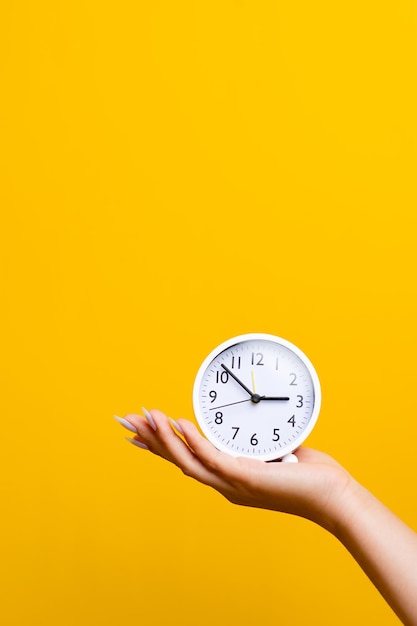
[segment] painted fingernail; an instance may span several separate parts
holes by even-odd
[[[145,417],[150,425],[153,429],[155,432],[157,428],[156,425],[156,424],[151,414],[143,407],[142,406],[142,411]]]
[[[298,463],[298,459],[295,454],[291,453],[290,453],[282,457],[281,462],[292,463]]]
[[[172,425],[180,434],[184,436],[184,432],[180,425],[174,420],[174,419],[170,418],[169,419]]]
[[[118,416],[114,415],[114,419],[115,419],[125,428],[131,432],[136,434],[137,432],[135,427],[129,422],[125,419]]]
[[[135,439],[134,439],[127,437],[126,436],[126,440],[138,447],[145,450],[149,450],[148,446],[145,444]]]

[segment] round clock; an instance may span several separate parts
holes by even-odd
[[[299,447],[314,427],[320,410],[321,394],[319,379],[311,362],[301,350],[289,342],[274,335],[255,333],[235,337],[221,344],[210,353],[201,365],[196,377],[193,393],[194,412],[204,434],[217,448],[234,456],[251,457],[266,461],[283,458]]]

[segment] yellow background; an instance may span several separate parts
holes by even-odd
[[[206,354],[224,339],[246,332],[271,332],[292,341],[308,354],[319,374],[324,397],[320,419],[307,444],[331,453],[411,526],[417,527],[415,496],[416,380],[416,199],[417,12],[415,2],[221,0],[168,2],[98,1],[47,2],[4,2],[0,11],[1,340],[1,622],[8,625],[252,624],[397,624],[397,620],[341,544],[308,521],[274,513],[233,507],[216,493],[184,477],[178,469],[128,444],[112,415],[158,406],[174,417],[192,417],[191,393],[195,374]]]

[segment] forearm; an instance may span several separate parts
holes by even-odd
[[[349,551],[405,625],[417,626],[417,535],[369,492],[353,480],[344,494],[344,504],[337,515],[333,533]]]

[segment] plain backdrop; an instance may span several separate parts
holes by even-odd
[[[200,363],[217,344],[240,333],[274,333],[298,345],[314,363],[321,381],[323,400],[319,421],[307,444],[330,453],[412,527],[417,528],[415,481],[417,308],[416,267],[417,11],[413,0],[358,2],[245,0],[153,2],[78,0],[59,2],[4,2],[0,10],[1,404],[0,618],[6,626],[179,624],[183,626],[245,624],[398,624],[397,619],[338,541],[308,521],[274,513],[234,507],[215,493],[183,476],[178,469],[130,445],[112,416],[158,407],[173,417],[192,418],[192,386]]]

